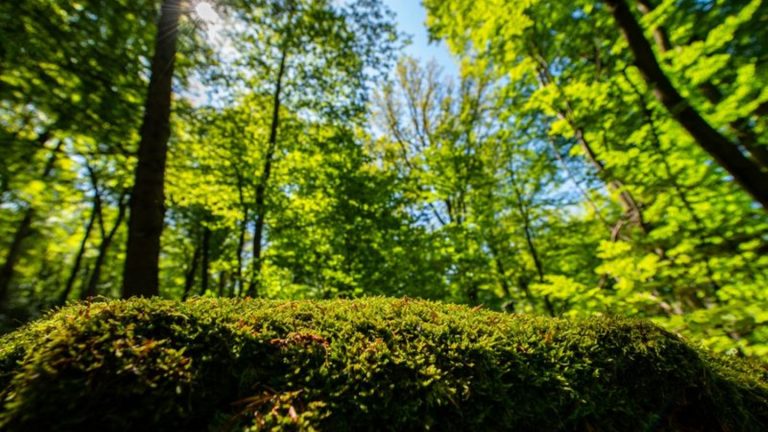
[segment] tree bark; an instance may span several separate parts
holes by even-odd
[[[140,139],[133,191],[130,202],[130,213],[123,283],[123,297],[142,296],[147,297],[159,294],[159,265],[160,243],[164,219],[164,181],[168,140],[170,136],[170,116],[173,73],[174,69],[179,22],[182,10],[182,0],[164,0],[155,41],[155,51],[151,65],[151,74],[143,121],[140,131]]]
[[[708,153],[757,201],[768,211],[768,175],[763,172],[759,166],[742,154],[737,145],[715,130],[680,94],[662,70],[641,27],[624,0],[605,0],[635,57],[635,63],[657,99],[661,102],[680,125],[684,127],[699,145]]]
[[[279,113],[281,102],[281,94],[287,56],[287,46],[283,46],[278,70],[276,80],[276,84],[273,96],[273,109],[267,150],[265,154],[265,159],[264,166],[261,177],[256,189],[255,204],[256,217],[254,230],[252,272],[250,284],[248,290],[247,295],[253,297],[257,295],[262,262],[262,243],[264,226],[266,215],[266,207],[265,203],[266,191],[271,172],[274,155],[276,150],[277,134],[280,120]]]

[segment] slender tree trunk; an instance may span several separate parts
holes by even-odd
[[[543,265],[534,242],[529,221],[525,220],[524,223],[524,232],[527,246],[537,272],[538,280],[539,283],[545,283],[545,277]],[[544,296],[544,304],[547,311],[550,316],[555,316],[554,308],[548,296]]]
[[[80,280],[81,287],[86,287],[90,279],[91,273],[91,269],[90,265],[86,261],[86,264],[82,273],[81,282]]]
[[[518,276],[518,286],[525,295],[527,300],[532,304],[534,304],[534,297],[530,290],[530,284],[528,278],[524,276]]]
[[[248,211],[246,208],[244,212],[244,217],[241,222],[240,231],[238,237],[238,241],[236,255],[237,262],[236,277],[237,280],[235,281],[237,290],[236,295],[242,295],[245,291],[245,287],[243,275],[243,254],[245,246],[245,240],[248,223]],[[235,296],[235,286],[233,285],[231,296]]]
[[[571,123],[577,141],[587,156],[587,158],[595,168],[599,177],[604,181],[610,191],[618,193],[619,201],[628,220],[636,224],[643,233],[647,234],[648,230],[641,207],[630,192],[626,189],[622,182],[609,176],[603,162],[598,159],[592,145],[587,140],[582,129],[573,123]]]
[[[470,305],[479,305],[479,287],[476,281],[471,281],[467,291],[468,299]]]
[[[757,201],[768,211],[768,174],[764,173],[758,165],[743,155],[737,146],[712,127],[680,94],[662,70],[641,27],[624,0],[605,0],[635,57],[635,63],[657,99],[663,104],[680,125],[684,127],[699,145],[708,153]]]
[[[544,267],[539,255],[538,251],[533,238],[530,216],[526,207],[523,202],[523,197],[522,192],[514,179],[514,171],[511,177],[513,187],[515,192],[518,210],[523,221],[523,229],[527,247],[533,261],[537,274],[539,283],[545,283],[545,276]],[[554,307],[548,295],[543,296],[545,309],[550,316],[556,316]]]
[[[209,280],[210,252],[210,248],[211,230],[206,226],[203,231],[202,252],[201,284],[200,294],[203,295],[206,293],[209,287]]]
[[[100,281],[101,270],[106,260],[107,255],[113,241],[114,237],[122,224],[127,210],[126,193],[119,197],[118,208],[118,212],[114,224],[108,233],[104,236],[103,218],[99,218],[102,222],[102,239],[98,249],[97,257],[94,263],[92,272],[87,284],[86,288],[80,297],[87,298],[97,296],[97,288]]]
[[[243,253],[245,246],[245,240],[249,216],[248,208],[245,203],[243,189],[243,181],[238,171],[236,172],[237,180],[239,203],[243,210],[243,218],[240,224],[236,254],[237,267],[235,277],[236,279],[230,290],[230,296],[242,295],[245,291],[243,276]]]
[[[497,272],[499,275],[499,283],[502,290],[504,294],[508,299],[511,298],[511,290],[508,282],[506,276],[506,270],[498,250],[493,243],[489,241],[488,244],[489,249],[491,252],[494,263],[496,267]]]
[[[98,205],[95,199],[94,200],[93,208],[85,228],[85,231],[75,258],[71,272],[66,282],[65,287],[58,300],[58,304],[64,304],[72,291],[75,281],[80,270],[81,264],[87,248],[87,245],[91,232],[96,220],[98,211]]]
[[[278,71],[276,79],[276,84],[273,96],[273,109],[267,150],[265,156],[264,166],[260,180],[256,190],[255,205],[256,217],[254,230],[253,247],[252,275],[247,295],[253,297],[257,295],[262,261],[262,243],[264,226],[266,215],[266,207],[265,203],[266,191],[271,172],[274,155],[276,150],[277,136],[280,118],[279,113],[281,102],[281,94],[287,56],[287,46],[284,46],[281,53],[281,57]]]
[[[580,183],[561,154],[554,141],[551,136],[547,140],[554,155],[561,165],[566,174],[571,181],[586,201],[589,203],[598,219],[603,223],[605,227],[609,230],[611,229],[611,225],[603,215],[599,207],[592,198],[584,187]]]
[[[225,289],[228,284],[228,274],[225,270],[221,270],[219,274],[218,287],[218,297],[224,297]]]
[[[197,271],[198,261],[199,263],[202,248],[199,242],[195,244],[193,252],[192,258],[190,263],[185,274],[185,278],[184,291],[182,297],[183,300],[187,299],[194,285],[195,277]]]
[[[15,267],[21,255],[23,248],[23,241],[32,233],[31,226],[35,215],[35,211],[33,207],[29,207],[25,211],[23,216],[14,234],[4,263],[0,271],[0,311],[6,308],[10,284],[15,271]],[[41,178],[45,179],[49,176],[53,170],[60,149],[63,143],[60,139],[48,158],[41,174]],[[50,136],[44,133],[39,139],[47,141]]]
[[[151,65],[151,74],[143,121],[140,131],[140,139],[133,191],[130,202],[130,213],[123,283],[123,297],[142,296],[147,297],[159,294],[159,266],[160,240],[164,219],[164,181],[167,151],[167,143],[170,136],[170,115],[172,91],[172,84],[179,22],[182,11],[182,0],[164,0],[156,36],[155,51]]]

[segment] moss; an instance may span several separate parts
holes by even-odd
[[[227,430],[283,428],[290,430],[572,430],[768,430],[768,386],[764,372],[740,361],[712,357],[689,346],[679,338],[643,321],[601,318],[573,321],[504,314],[424,301],[378,299],[287,302],[195,299],[182,303],[160,300],[131,300],[69,306],[4,337],[0,342],[0,380],[3,402],[0,424],[4,430]]]

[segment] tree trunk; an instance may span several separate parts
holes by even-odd
[[[252,272],[251,279],[247,295],[253,297],[257,295],[260,275],[262,256],[262,243],[264,226],[266,215],[266,208],[265,201],[266,191],[271,172],[274,155],[276,148],[276,143],[280,117],[279,113],[281,102],[282,83],[285,72],[285,67],[287,56],[287,46],[284,46],[281,53],[281,57],[278,71],[276,79],[276,84],[273,96],[273,109],[267,150],[265,156],[264,166],[260,180],[256,190],[255,205],[256,217],[254,230]]]
[[[245,288],[243,274],[243,253],[245,246],[245,238],[247,229],[248,213],[246,208],[244,212],[244,217],[241,222],[240,231],[238,237],[238,241],[236,255],[237,262],[236,277],[235,283],[231,289],[230,296],[241,295],[245,292]]]
[[[81,287],[86,287],[90,279],[91,272],[90,274],[91,269],[88,263],[87,262],[82,273],[81,283]]]
[[[248,206],[246,206],[243,191],[243,181],[238,171],[236,172],[237,180],[239,203],[243,210],[243,219],[241,220],[236,253],[236,257],[237,265],[234,283],[230,289],[230,297],[242,295],[245,291],[243,276],[243,252],[245,245],[245,240],[249,216]]]
[[[225,270],[221,270],[219,274],[218,287],[218,297],[224,297],[225,291],[225,289],[228,284],[228,274]]]
[[[699,145],[708,153],[757,201],[768,211],[768,175],[763,172],[759,166],[743,155],[736,144],[730,141],[711,126],[680,94],[662,70],[641,27],[624,0],[605,0],[635,57],[635,63],[657,99],[663,104],[680,125],[684,127]]]
[[[164,213],[164,181],[167,151],[167,143],[170,136],[170,116],[173,75],[179,22],[182,10],[182,0],[164,0],[156,36],[155,51],[151,65],[151,75],[146,102],[143,121],[140,131],[140,139],[133,191],[130,202],[130,213],[123,283],[123,297],[142,296],[146,297],[158,295],[159,291],[158,273],[159,269],[160,239],[163,227]]]
[[[209,278],[210,256],[210,248],[211,230],[208,226],[204,227],[202,245],[202,257],[201,280],[201,286],[200,295],[204,295],[209,287]]]
[[[510,172],[512,185],[515,192],[518,210],[523,221],[523,229],[527,247],[533,261],[537,274],[539,283],[545,283],[545,274],[543,265],[533,238],[530,216],[526,207],[523,202],[523,195],[514,178],[514,172]],[[545,309],[550,316],[556,316],[555,311],[548,294],[543,297]]]
[[[532,236],[530,225],[526,218],[524,225],[524,233],[528,250],[534,262],[538,277],[538,283],[545,283],[545,276],[543,266]],[[555,316],[554,308],[548,296],[544,295],[544,302],[545,308],[550,316]]]
[[[85,253],[90,235],[91,232],[96,220],[98,211],[98,205],[95,198],[94,201],[93,207],[91,214],[85,228],[85,231],[75,258],[71,272],[66,282],[65,287],[58,300],[58,304],[64,304],[69,296],[74,286],[74,283],[80,270],[82,259]]]
[[[6,308],[10,283],[15,272],[15,267],[21,255],[23,242],[32,232],[31,227],[35,214],[34,208],[30,207],[25,210],[25,212],[15,232],[4,263],[0,271],[0,311]],[[50,175],[53,170],[58,153],[64,141],[60,139],[48,158],[41,174],[41,178],[45,179]],[[39,139],[47,141],[50,136],[44,133]]]
[[[490,240],[488,243],[488,247],[491,253],[497,272],[499,276],[499,283],[502,290],[504,294],[507,299],[511,299],[511,290],[506,277],[506,270],[501,259],[501,257],[498,250]]]
[[[118,208],[118,213],[113,226],[108,233],[104,236],[103,218],[99,218],[102,222],[101,229],[103,237],[98,249],[98,254],[94,264],[93,269],[86,288],[81,295],[83,299],[96,296],[102,268],[114,238],[121,225],[126,213],[127,205],[125,198],[128,193],[125,193],[119,197]]]

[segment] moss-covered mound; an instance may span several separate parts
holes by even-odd
[[[677,430],[768,430],[768,387],[764,373],[743,364],[708,357],[667,332],[645,322],[602,318],[577,322],[504,314],[422,301],[379,299],[348,301],[289,302],[197,299],[184,303],[156,300],[132,300],[70,306],[3,338],[0,342],[0,385],[3,402],[0,424],[4,430],[230,430],[279,428],[305,430],[582,430],[588,431]]]

